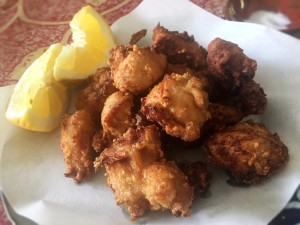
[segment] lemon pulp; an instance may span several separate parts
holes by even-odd
[[[97,68],[107,66],[107,61],[110,50],[115,44],[115,41],[112,33],[110,27],[102,16],[90,6],[83,7],[78,13],[77,12],[70,23],[70,25],[72,32],[72,43],[63,47],[61,52],[58,57],[54,66],[54,78],[60,81],[65,80],[78,80],[85,79],[92,74],[95,73]]]
[[[35,61],[31,65],[25,72],[15,87],[12,95],[8,104],[5,117],[14,124],[23,128],[35,131],[50,131],[59,126],[61,116],[65,113],[68,104],[69,94],[68,89],[60,83],[55,80],[53,76],[53,67],[56,58],[62,48],[62,44],[54,44],[49,47],[47,51],[43,54]]]

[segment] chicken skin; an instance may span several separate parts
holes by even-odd
[[[195,41],[193,36],[189,36],[187,32],[180,33],[176,31],[170,31],[159,24],[153,29],[152,43],[152,47],[158,52],[162,53],[166,55],[169,63],[174,64],[184,64],[191,68],[196,69],[200,69],[206,67],[206,59],[207,51]]]
[[[206,145],[206,152],[208,157],[208,161],[214,165],[223,168],[239,183],[257,183],[277,172],[285,166],[289,160],[289,156],[287,147],[281,141],[277,134],[271,134],[263,124],[249,120],[244,122],[240,122],[233,126],[216,133],[209,138]]]
[[[64,161],[67,167],[67,170],[64,176],[72,178],[78,183],[80,183],[93,174],[94,169],[93,166],[93,162],[95,158],[95,153],[91,145],[95,130],[93,121],[89,113],[83,110],[79,110],[72,114],[66,114],[63,118],[61,124],[61,147],[64,157]]]
[[[80,92],[76,100],[75,105],[77,110],[83,109],[90,113],[94,122],[98,125],[100,125],[100,120],[101,112],[103,108],[106,98],[116,91],[118,90],[113,86],[113,81],[111,77],[111,73],[109,68],[103,68],[97,70],[96,74],[90,77],[90,80],[88,86],[82,90]]]
[[[151,121],[156,122],[162,126],[166,132],[168,134],[175,137],[179,137],[185,141],[194,141],[200,137],[200,129],[205,122],[210,118],[210,114],[208,111],[208,98],[207,94],[204,90],[200,79],[187,73],[183,75],[176,74],[166,75],[162,81],[152,89],[146,97],[142,99],[142,105],[141,112]]]
[[[125,92],[129,92],[135,95],[142,93],[146,91],[159,81],[167,67],[167,61],[165,55],[159,54],[147,47],[141,48],[135,45],[127,46],[127,47],[119,45],[114,48],[111,51],[109,59],[109,64],[111,68],[113,77],[114,83],[118,90]]]

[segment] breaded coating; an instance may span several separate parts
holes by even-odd
[[[153,29],[152,43],[152,47],[158,52],[162,53],[166,55],[169,63],[174,64],[184,64],[194,69],[198,69],[206,67],[206,61],[207,51],[195,41],[193,36],[189,36],[187,32],[180,33],[177,31],[170,31],[159,24]]]
[[[66,166],[65,176],[73,178],[77,183],[82,182],[93,173],[105,168],[105,177],[114,194],[116,203],[125,207],[133,222],[147,211],[169,210],[176,216],[189,216],[193,200],[198,197],[209,194],[208,189],[211,183],[212,175],[207,168],[215,166],[225,170],[229,175],[231,184],[246,186],[258,183],[280,171],[289,161],[288,149],[276,133],[270,133],[264,125],[251,120],[243,121],[249,115],[264,113],[267,105],[266,95],[262,87],[254,80],[257,64],[255,60],[248,57],[238,45],[217,37],[209,43],[207,50],[197,43],[194,37],[186,32],[171,31],[158,24],[153,30],[151,46],[140,47],[136,44],[146,35],[147,30],[143,29],[132,35],[129,45],[116,45],[111,49],[108,59],[109,68],[99,68],[96,73],[89,77],[88,84],[78,95],[75,103],[76,113],[64,115],[61,124],[61,146]],[[205,161],[195,161],[202,157]]]
[[[96,74],[90,77],[90,80],[88,86],[82,90],[80,92],[76,100],[75,105],[77,110],[83,109],[87,111],[91,114],[93,121],[98,125],[100,125],[101,112],[103,108],[106,98],[117,90],[114,86],[110,70],[109,68],[102,68],[97,70]]]
[[[257,68],[257,64],[255,60],[251,59],[244,54],[242,49],[236,44],[228,41],[226,41],[220,38],[217,38],[210,42],[208,46],[207,64],[209,69],[212,73],[216,80],[222,82],[222,86],[227,90],[231,90],[233,88],[238,87],[244,82],[253,79]]]
[[[183,75],[176,74],[166,75],[162,81],[152,89],[150,93],[146,97],[142,99],[142,106],[141,110],[143,114],[147,116],[147,119],[156,122],[162,126],[166,132],[168,134],[175,137],[179,137],[185,141],[194,141],[200,137],[200,129],[205,122],[210,118],[210,114],[208,110],[208,95],[204,90],[200,79],[187,73]]]
[[[145,127],[140,127],[135,130],[131,128],[121,137],[115,140],[111,146],[103,151],[99,157],[95,160],[94,165],[97,171],[104,166],[106,170],[107,181],[115,193],[115,198],[118,205],[124,204],[128,211],[131,215],[131,219],[134,220],[142,215],[144,211],[149,209],[149,202],[144,197],[143,191],[141,187],[142,181],[142,170],[148,165],[154,162],[163,160],[163,153],[160,147],[160,136],[158,128],[153,125]]]
[[[95,134],[93,137],[92,144],[92,146],[97,153],[101,153],[104,149],[110,146],[113,141],[114,137],[110,135],[106,135],[106,133],[102,130],[104,129],[99,129]]]
[[[103,128],[103,132],[107,135],[114,137],[119,137],[135,124],[135,120],[133,117],[132,109],[133,107],[133,95],[129,93],[125,93],[118,91],[108,97],[105,102],[101,116],[101,123]]]
[[[135,95],[142,93],[146,91],[159,81],[167,67],[167,63],[166,56],[162,54],[159,54],[147,47],[141,48],[135,45],[127,46],[118,45],[112,49],[109,58],[109,65],[110,65],[115,86],[122,92],[129,92]]]
[[[66,114],[63,118],[61,124],[61,147],[64,157],[64,161],[67,167],[65,175],[67,177],[73,178],[77,183],[81,183],[83,181],[92,174],[94,170],[93,166],[93,162],[95,158],[95,153],[91,145],[94,133],[94,124],[92,119],[90,115],[87,111],[83,110],[79,110],[72,114]]]
[[[206,69],[198,70],[193,70],[185,65],[180,64],[168,64],[167,71],[166,69],[166,74],[171,74],[173,73],[181,75],[188,73],[192,75],[193,76],[198,77],[201,81],[203,88],[203,90],[207,92],[209,96],[209,98],[212,94],[212,92],[215,92],[214,82],[211,78],[210,76],[210,72]]]
[[[205,150],[208,157],[208,161],[214,165],[225,169],[237,182],[244,183],[257,183],[277,172],[285,166],[289,160],[289,156],[287,147],[281,141],[277,133],[271,134],[263,124],[249,120],[237,124],[213,135],[208,139]]]
[[[189,207],[191,206],[193,197],[193,187],[189,185],[187,177],[178,168],[175,164],[170,162],[166,163],[163,157],[163,153],[161,149],[160,136],[158,128],[154,125],[143,127],[138,127],[137,129],[129,128],[123,136],[114,140],[113,144],[102,152],[95,161],[94,165],[97,170],[104,166],[106,170],[106,175],[108,179],[108,183],[114,191],[116,200],[118,205],[123,204],[131,215],[133,221],[144,214],[146,210],[170,209],[176,215],[188,216],[190,214]]]
[[[143,30],[140,30],[132,35],[131,39],[129,44],[132,45],[136,44],[146,35],[147,31],[146,29],[141,29]]]
[[[247,115],[264,113],[267,102],[266,95],[261,87],[253,80],[257,66],[256,61],[246,56],[241,48],[237,44],[217,38],[209,44],[208,49],[207,62],[210,73],[209,75],[215,83],[214,86],[213,96],[210,96],[210,101],[218,103],[228,105],[228,104],[236,106],[237,109]]]
[[[101,124],[102,126],[94,136],[93,139],[92,145],[96,152],[102,152],[106,148],[110,146],[114,139],[122,136],[128,129],[136,124],[136,120],[134,117],[132,110],[134,105],[133,102],[133,95],[129,93],[125,93],[118,91],[108,97],[105,102],[101,115]]]
[[[267,100],[266,95],[260,85],[253,80],[252,80],[248,82],[244,82],[238,90],[236,95],[232,98],[232,102],[236,105],[239,105],[240,109],[245,113],[249,115],[252,114],[263,114],[265,111],[267,104]]]
[[[147,165],[158,160],[162,159],[163,153],[159,146],[161,146],[160,139],[160,134],[158,129],[155,125],[151,125],[146,127],[139,127],[136,129],[130,128],[124,133],[122,137],[115,139],[111,146],[107,148],[102,152],[100,156],[96,158],[94,165],[97,171],[101,166],[109,165],[117,161],[123,160],[128,161],[132,170],[137,172],[140,171]]]
[[[191,213],[189,208],[190,208],[192,204],[194,188],[190,185],[188,179],[180,169],[176,166],[174,162],[156,162],[147,166],[143,171],[142,187],[145,197],[149,202],[152,210],[159,210],[170,209],[174,215],[179,216],[189,216]]]
[[[179,167],[188,178],[190,183],[194,188],[194,193],[195,197],[205,194],[209,187],[212,178],[212,174],[208,171],[206,166],[204,162],[200,161],[194,161],[196,162],[184,163],[179,165]]]
[[[124,205],[127,210],[130,214],[131,220],[134,221],[143,215],[145,211],[149,210],[150,206],[148,201],[144,197],[143,191],[141,188],[142,180],[142,176],[141,172],[137,172],[132,169],[126,157],[124,160],[119,159],[114,162],[110,164],[106,164],[105,167],[106,171],[105,176],[107,177],[107,181],[109,185],[112,189],[114,193],[116,202],[119,205]]]
[[[209,103],[208,109],[211,115],[211,117],[204,125],[201,131],[207,135],[209,135],[216,131],[217,131],[221,130],[242,120],[247,114],[234,105],[229,105],[218,103]]]
[[[191,74],[195,71],[193,70],[185,65],[186,64],[174,64],[168,63],[168,68],[167,66],[166,74],[170,74],[174,73],[182,75],[185,73],[189,73]]]

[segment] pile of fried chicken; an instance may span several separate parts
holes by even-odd
[[[256,61],[246,56],[243,51],[237,44],[217,38],[210,42],[207,49],[201,46],[186,32],[170,31],[159,24],[154,28],[151,46],[140,47],[136,44],[145,34],[145,30],[136,33],[128,46],[118,45],[112,48],[108,62],[110,67],[98,69],[96,74],[92,75],[86,87],[81,90],[76,100],[76,113],[66,114],[61,123],[61,147],[67,168],[65,175],[80,183],[102,168],[106,170],[107,181],[114,193],[117,204],[124,204],[133,221],[142,216],[146,210],[161,210],[170,209],[175,216],[189,216],[193,199],[208,190],[212,176],[205,164],[222,168],[239,183],[246,184],[257,183],[282,169],[289,160],[288,150],[277,134],[271,134],[263,124],[242,119],[250,115],[263,114],[266,108],[267,100],[263,89],[253,80],[257,66]],[[171,158],[164,155],[168,145],[162,145],[163,140],[179,140],[184,143],[195,143],[199,148],[196,154],[205,152],[205,161],[191,161],[180,165]],[[185,144],[176,146],[184,151]]]

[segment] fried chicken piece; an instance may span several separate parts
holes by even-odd
[[[156,122],[162,126],[166,132],[168,134],[175,137],[179,137],[185,141],[194,141],[200,137],[200,129],[205,122],[209,119],[210,115],[208,108],[208,98],[207,93],[203,90],[203,86],[200,79],[187,73],[183,75],[174,74],[166,75],[162,81],[152,89],[150,93],[144,98],[142,98],[142,106],[141,110],[144,115],[146,115],[147,119],[151,121]]]
[[[93,166],[93,162],[95,158],[95,153],[91,145],[94,133],[94,124],[92,119],[90,115],[87,111],[83,110],[79,110],[72,114],[66,114],[63,118],[61,124],[61,147],[64,157],[64,161],[67,167],[65,175],[67,177],[73,178],[77,183],[81,183],[83,181],[92,174],[94,170]]]
[[[210,182],[212,178],[212,174],[208,172],[208,171],[204,162],[198,161],[194,161],[196,162],[184,163],[179,165],[179,167],[188,178],[190,183],[194,188],[194,194],[196,197],[205,194],[208,189],[210,185]]]
[[[94,122],[100,126],[100,122],[101,112],[103,108],[106,98],[116,91],[118,90],[113,86],[113,81],[111,77],[111,73],[109,68],[102,68],[97,70],[96,74],[90,77],[90,80],[88,86],[82,90],[80,92],[76,100],[75,105],[77,110],[83,109],[90,113]]]
[[[191,187],[187,178],[181,170],[176,166],[174,162],[156,162],[147,166],[142,172],[143,176],[142,183],[142,187],[145,197],[149,202],[152,210],[166,209],[170,209],[174,215],[179,216],[189,216],[191,213],[189,209],[192,204],[194,190],[192,186]]]
[[[150,207],[149,202],[145,199],[143,191],[141,187],[142,181],[142,170],[148,165],[154,162],[163,160],[163,153],[160,147],[160,136],[158,128],[153,125],[145,127],[140,127],[136,129],[131,128],[121,137],[115,140],[112,145],[103,151],[99,157],[95,160],[94,165],[97,170],[104,166],[106,170],[107,181],[115,193],[115,198],[118,205],[124,204],[131,216],[132,220],[134,220],[142,215]]]
[[[285,166],[289,160],[289,156],[287,147],[281,141],[277,133],[271,134],[263,124],[249,120],[237,124],[213,135],[208,140],[205,149],[208,157],[208,161],[214,165],[225,169],[237,182],[244,183],[257,183],[277,172]]]
[[[98,130],[98,132],[94,135],[92,145],[95,151],[100,153],[106,148],[110,146],[114,139],[120,137],[124,133],[131,127],[135,125],[136,121],[133,114],[132,109],[134,105],[133,102],[133,95],[129,93],[125,93],[118,91],[108,97],[105,102],[101,115],[101,122],[102,128]]]
[[[243,82],[248,81],[254,78],[256,69],[257,69],[257,64],[255,60],[249,58],[243,53],[243,49],[240,48],[237,44],[224,40],[220,38],[216,38],[208,44],[207,64],[210,71],[217,81],[221,82],[225,90],[230,90],[233,88],[239,87]]]
[[[137,129],[129,128],[125,134],[121,137],[116,139],[111,146],[104,150],[95,161],[94,165],[97,171],[103,165],[106,170],[106,175],[108,179],[108,183],[114,191],[116,200],[118,205],[124,204],[126,208],[131,215],[131,219],[134,220],[143,215],[146,210],[170,209],[176,215],[188,216],[190,214],[189,207],[191,206],[193,197],[193,188],[189,184],[187,178],[178,168],[175,164],[170,162],[166,163],[163,157],[163,153],[161,149],[160,136],[158,128],[154,125],[143,127],[138,127]]]
[[[211,73],[209,74],[215,82],[214,96],[210,96],[210,101],[222,104],[224,101],[226,106],[230,101],[231,105],[235,105],[239,111],[242,111],[245,115],[258,114],[264,113],[267,102],[266,95],[261,87],[253,80],[257,66],[256,61],[246,56],[238,45],[231,42],[217,38],[209,44],[208,49],[207,61],[208,67]]]
[[[160,134],[158,129],[155,125],[151,125],[146,127],[139,127],[136,129],[130,128],[120,137],[114,140],[114,141],[110,147],[106,148],[96,160],[94,163],[96,170],[98,170],[100,166],[104,166],[109,165],[117,161],[128,161],[133,172],[139,172],[147,165],[158,160],[162,159],[163,153],[160,148],[161,144],[160,141]]]
[[[185,65],[179,64],[168,64],[167,71],[166,69],[166,74],[171,74],[173,73],[182,75],[186,73],[188,73],[192,75],[193,76],[198,77],[201,81],[203,88],[208,94],[209,96],[212,95],[212,91],[216,91],[214,87],[214,83],[209,74],[211,73],[206,69],[198,70],[193,70]]]
[[[140,186],[142,182],[142,176],[141,172],[134,172],[129,163],[126,159],[117,161],[110,164],[106,164],[105,167],[106,171],[105,176],[107,177],[107,181],[109,185],[112,189],[114,193],[116,202],[119,205],[124,205],[127,210],[130,214],[132,222],[143,215],[145,211],[149,210],[150,206],[148,201],[144,197],[143,191]]]
[[[133,95],[129,93],[125,93],[118,91],[108,97],[105,102],[101,116],[101,123],[103,128],[103,132],[107,135],[114,137],[119,137],[135,124],[135,120],[133,117],[132,109],[133,107]]]
[[[142,93],[146,91],[159,81],[163,74],[167,66],[167,63],[165,55],[159,54],[147,47],[141,48],[135,45],[127,46],[118,45],[112,49],[109,58],[109,64],[111,68],[114,82],[115,86],[122,92],[129,92],[135,95]]]
[[[187,32],[180,33],[176,31],[170,31],[159,24],[153,29],[152,43],[152,47],[158,52],[162,53],[166,55],[169,63],[174,64],[185,64],[189,67],[194,69],[198,69],[206,67],[206,61],[207,51],[195,41],[193,36],[189,36]]]

